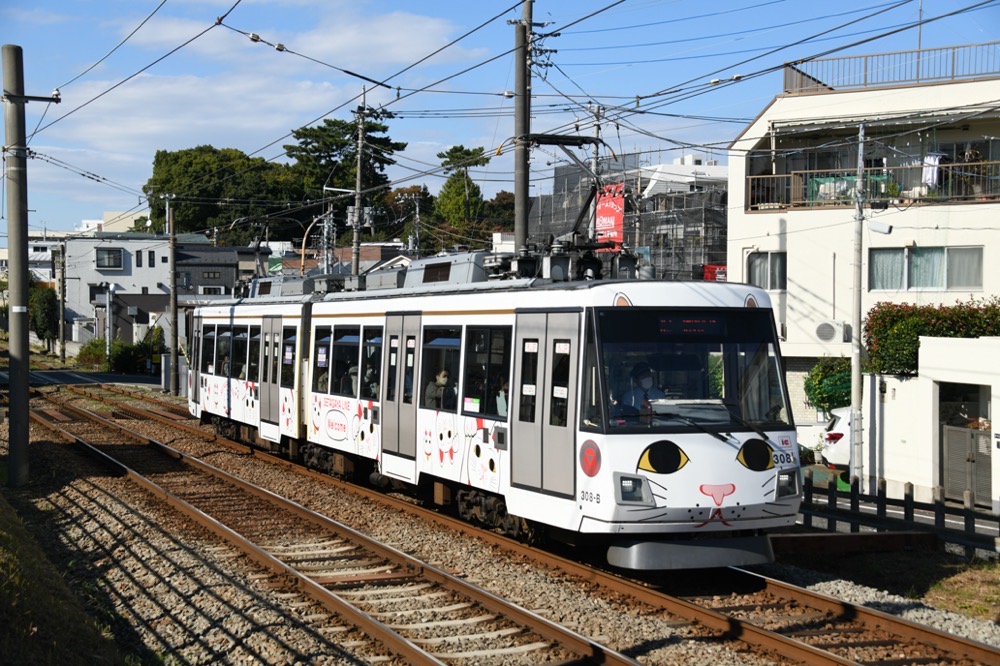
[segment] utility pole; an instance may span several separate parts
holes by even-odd
[[[420,258],[420,202],[422,191],[415,194],[410,194],[400,195],[397,199],[398,202],[409,200],[413,201],[415,205],[415,224],[414,231],[416,242],[416,257]]]
[[[28,341],[28,265],[27,238],[28,228],[27,153],[24,104],[30,101],[59,102],[58,90],[50,97],[33,97],[24,95],[23,49],[19,46],[6,44],[2,46],[2,78],[5,126],[4,184],[7,200],[9,270],[8,274],[9,304],[9,424],[8,485],[15,487],[24,486],[29,480],[29,458],[28,454],[29,434],[29,375],[30,353]]]
[[[864,123],[859,125],[857,170],[855,192],[854,238],[853,242],[854,258],[853,294],[851,335],[852,341],[851,372],[851,415],[852,448],[850,457],[851,476],[859,479],[864,489],[863,469],[862,386],[861,363],[862,260],[864,186]]]
[[[169,233],[169,249],[168,253],[170,293],[169,303],[170,313],[170,324],[172,340],[170,348],[170,371],[169,390],[172,395],[177,396],[179,392],[179,371],[178,367],[179,359],[178,348],[179,344],[177,290],[176,251],[176,232],[170,205],[171,200],[175,198],[175,194],[167,193],[160,196],[165,200],[166,210],[166,222]]]
[[[59,318],[58,329],[60,353],[60,361],[65,364],[66,358],[65,313],[65,290],[66,286],[65,267],[65,244],[56,250],[58,259],[56,264],[59,276],[58,283],[58,314]]]
[[[357,143],[357,155],[355,201],[352,223],[353,229],[352,254],[352,275],[356,277],[359,273],[360,251],[360,217],[362,213],[361,206],[362,171],[364,138],[364,125],[366,114],[366,91],[363,86],[362,91],[361,104],[357,111],[358,134]]]
[[[599,153],[601,129],[601,117],[605,110],[603,107],[595,103],[592,107],[595,121],[594,132],[594,136],[595,140],[592,149],[591,170],[595,177],[594,185],[595,189],[595,195],[592,203],[590,221],[588,225],[588,239],[593,241],[596,237],[596,214],[598,202],[602,193],[596,189],[600,186],[598,177],[599,173]]]
[[[530,102],[531,82],[530,59],[533,12],[533,0],[524,0],[522,20],[515,25],[515,95],[514,146],[515,240],[515,252],[527,245],[527,230],[529,206],[529,153],[528,136],[530,132]]]

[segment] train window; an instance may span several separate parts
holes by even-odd
[[[248,361],[246,379],[251,382],[257,382],[259,379],[260,357],[261,351],[261,327],[252,325],[249,329],[249,346]]]
[[[551,388],[551,399],[549,413],[549,421],[550,425],[563,427],[567,425],[569,389],[570,361],[571,342],[567,339],[557,339],[553,341],[552,366],[552,375],[549,384]]]
[[[357,397],[358,393],[358,368],[360,344],[360,326],[336,326],[334,333],[332,356],[332,370],[331,393],[338,395]]]
[[[271,353],[270,374],[269,381],[273,384],[278,384],[281,355],[281,338],[280,333],[272,332]]]
[[[421,406],[425,408],[454,412],[457,406],[457,396],[456,385],[460,356],[461,329],[457,327],[427,327],[424,332],[424,339],[422,363],[422,385],[424,389]]]
[[[320,393],[329,393],[331,327],[318,327],[315,332],[315,339],[312,370],[313,378],[312,391]]]
[[[466,339],[462,407],[463,413],[485,417],[506,418],[509,390],[508,386],[511,355],[511,327],[471,327],[467,330]]]
[[[246,379],[246,368],[249,338],[247,326],[236,326],[233,330],[232,346],[231,353],[231,365],[230,372],[232,377],[240,379]]]
[[[399,351],[399,340],[398,336],[390,336],[389,347],[389,355],[385,378],[386,384],[386,388],[385,401],[395,401],[396,397],[396,384],[397,370]]]
[[[405,342],[404,378],[403,385],[403,402],[407,404],[412,404],[413,400],[413,380],[415,368],[416,340],[416,336],[407,336]]]
[[[364,343],[362,351],[361,380],[360,392],[363,399],[372,400],[378,400],[381,366],[382,327],[366,326],[364,330]]]
[[[581,399],[581,413],[582,419],[581,428],[588,430],[601,430],[604,421],[602,412],[603,404],[600,382],[601,374],[598,358],[596,340],[592,322],[588,322],[587,333],[584,352],[585,356],[583,383],[583,393]]]
[[[535,423],[539,341],[535,339],[524,339],[521,360],[521,372],[519,392],[520,398],[518,419],[522,422]]]
[[[296,355],[296,329],[293,327],[283,327],[280,358],[281,365],[280,386],[284,388],[294,388]]]
[[[214,374],[215,325],[204,325],[202,335],[202,365],[201,370],[206,373]]]
[[[230,370],[231,331],[220,326],[217,330],[215,355],[216,353],[216,365],[215,370],[217,375],[228,377]]]

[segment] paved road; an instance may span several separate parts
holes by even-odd
[[[119,373],[89,372],[70,370],[40,370],[29,372],[29,385],[34,386],[40,386],[56,384],[88,384],[111,383],[123,383],[156,386],[160,386],[160,377],[156,375],[127,375]],[[9,384],[9,374],[7,370],[0,370],[0,387],[5,389]]]

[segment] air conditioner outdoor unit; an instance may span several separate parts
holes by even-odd
[[[822,342],[830,343],[847,342],[848,329],[844,321],[832,320],[826,320],[821,322],[817,325],[815,333],[818,340]]]

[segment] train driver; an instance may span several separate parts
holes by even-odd
[[[644,408],[649,409],[649,400],[665,398],[665,393],[655,386],[653,370],[648,363],[640,362],[635,365],[630,375],[632,380],[633,387],[624,394],[619,402],[622,406],[636,409],[641,412]]]

